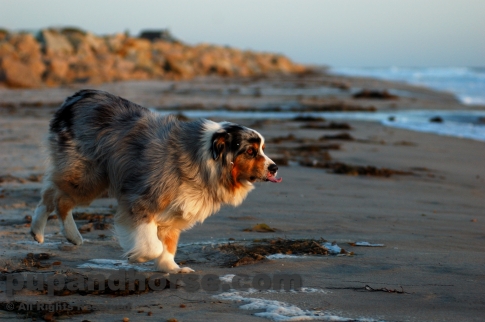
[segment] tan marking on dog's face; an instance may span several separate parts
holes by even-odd
[[[265,179],[267,171],[267,158],[262,151],[259,143],[253,143],[248,146],[244,152],[240,154],[235,158],[233,167],[231,172],[236,188],[240,186],[243,181],[253,182],[257,181],[261,181]]]

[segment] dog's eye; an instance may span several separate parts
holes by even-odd
[[[246,152],[248,153],[246,154],[253,155],[254,154],[254,150],[251,148],[249,148]]]

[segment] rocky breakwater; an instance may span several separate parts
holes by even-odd
[[[50,87],[75,83],[98,83],[128,80],[163,79],[188,79],[198,76],[214,74],[224,76],[239,76],[243,77],[276,73],[302,73],[308,69],[302,65],[296,64],[284,56],[278,54],[244,51],[227,47],[204,44],[192,46],[179,41],[171,37],[154,37],[152,32],[149,37],[131,37],[122,33],[104,36],[100,36],[74,28],[44,29],[36,33],[12,33],[0,29],[0,86],[15,88],[34,88],[48,86]],[[167,35],[166,31],[161,31],[161,35]]]

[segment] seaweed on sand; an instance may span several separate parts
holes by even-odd
[[[276,239],[262,239],[249,245],[241,243],[230,243],[220,246],[219,249],[223,252],[229,254],[231,259],[225,264],[230,267],[235,267],[244,265],[257,263],[266,259],[266,256],[275,254],[316,255],[329,255],[328,249],[320,245],[326,240],[322,239],[317,240],[313,239],[298,239],[294,240],[278,238]]]
[[[337,174],[341,174],[357,176],[357,175],[364,176],[368,176],[389,177],[393,175],[412,175],[414,172],[397,170],[386,168],[380,168],[373,166],[369,166],[351,165],[341,162],[319,162],[315,160],[311,161],[307,160],[300,161],[300,165],[308,167],[312,167],[328,169],[333,173]]]

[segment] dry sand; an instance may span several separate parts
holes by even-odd
[[[391,129],[371,122],[348,122],[354,129],[350,133],[357,141],[342,141],[340,150],[329,152],[334,160],[356,165],[369,165],[413,172],[413,174],[384,177],[337,175],[320,168],[307,168],[294,163],[280,168],[281,184],[259,184],[239,208],[226,207],[202,224],[182,234],[176,261],[185,262],[201,276],[209,273],[224,276],[243,273],[249,275],[287,273],[302,275],[304,287],[313,289],[299,292],[209,293],[204,291],[186,292],[183,286],[174,291],[167,290],[127,296],[73,295],[49,297],[25,290],[17,293],[13,299],[5,296],[5,278],[0,278],[0,305],[14,301],[32,303],[62,301],[95,304],[130,303],[133,309],[127,311],[103,310],[71,317],[71,321],[120,321],[126,316],[132,321],[163,321],[174,318],[180,321],[258,321],[273,308],[280,306],[280,319],[286,311],[304,315],[319,314],[321,319],[338,318],[395,321],[483,321],[485,314],[485,151],[483,142]],[[0,97],[4,104],[0,116],[0,176],[5,180],[0,185],[0,271],[3,276],[16,269],[47,271],[109,272],[98,268],[80,270],[78,266],[94,259],[120,259],[122,252],[110,230],[94,230],[84,234],[85,244],[72,248],[58,232],[57,219],[48,221],[46,244],[40,245],[32,240],[24,217],[32,214],[38,200],[41,183],[37,180],[45,168],[41,144],[55,105],[79,87],[36,90],[0,90]],[[347,102],[351,104],[387,109],[424,108],[457,109],[463,107],[448,95],[404,85],[358,79],[344,79],[321,76],[302,78],[280,78],[249,80],[204,79],[174,84],[167,82],[130,82],[97,86],[147,106],[168,107],[199,104],[206,108],[223,105],[231,107],[271,104],[307,99],[308,89],[315,88],[322,93],[317,100]],[[309,256],[268,260],[229,269],[226,258],[217,248],[221,243],[259,240],[263,238],[323,238],[353,252],[353,256]],[[267,140],[292,133],[298,138],[312,140],[335,131],[301,129],[302,122],[284,121],[255,124]],[[397,101],[351,100],[349,92],[331,87],[330,81],[348,82],[352,88],[391,88],[404,95]],[[116,206],[116,200],[104,198],[76,211],[110,216]],[[41,261],[48,268],[40,269],[26,266],[22,261],[29,253],[50,253],[50,259]],[[268,152],[277,156],[283,146],[289,149],[301,143],[284,142],[279,144],[267,144]],[[264,223],[278,230],[267,233],[243,231],[259,223]],[[27,315],[0,310],[1,320],[21,320]],[[360,241],[383,244],[385,247],[361,247],[348,245]],[[404,292],[371,292],[385,288]],[[251,310],[239,308],[248,302],[254,304]],[[242,124],[253,125],[255,120],[242,120]],[[78,220],[78,226],[86,225],[87,220]]]

